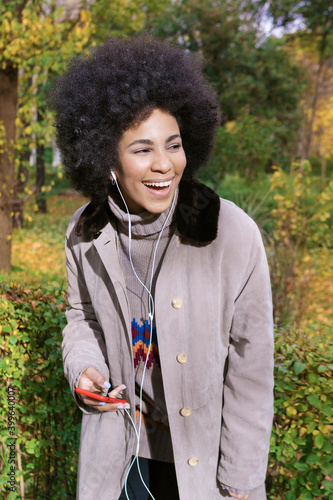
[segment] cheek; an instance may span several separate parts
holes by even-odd
[[[185,151],[182,157],[179,161],[179,173],[182,173],[183,172],[185,168],[187,163],[187,159],[185,153]]]
[[[145,169],[141,162],[137,161],[131,161],[127,162],[123,162],[121,169],[121,172],[123,179],[130,183],[141,179],[142,175],[142,173]]]

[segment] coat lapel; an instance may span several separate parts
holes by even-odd
[[[124,277],[118,256],[118,244],[117,233],[112,228],[111,223],[108,223],[106,227],[99,233],[93,241],[93,244],[104,266],[105,270],[109,277],[114,287],[124,319],[126,325],[131,325],[128,300],[126,290],[126,286]],[[130,328],[128,328],[129,341],[132,342]]]

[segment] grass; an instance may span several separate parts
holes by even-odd
[[[67,282],[66,277],[64,243],[65,232],[69,221],[75,211],[87,201],[81,196],[70,192],[60,195],[53,195],[48,198],[48,211],[45,215],[34,211],[34,202],[30,201],[26,203],[24,215],[25,219],[24,227],[20,229],[14,229],[12,243],[12,272],[8,274],[0,274],[0,281],[12,281],[31,286],[38,286],[42,283],[65,288]]]

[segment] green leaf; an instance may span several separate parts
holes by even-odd
[[[302,492],[302,497],[301,495],[302,500],[312,500],[314,498],[312,494],[308,491],[303,492],[305,493]]]
[[[294,465],[294,467],[298,470],[302,471],[306,471],[310,469],[309,465],[306,463],[300,462],[296,462]]]
[[[313,455],[315,454],[311,455],[306,458],[306,462],[309,464],[319,464],[320,462],[320,457],[317,455]]]
[[[323,447],[325,440],[325,438],[323,434],[319,434],[317,435],[316,435],[314,440],[317,447],[320,449]]]
[[[17,339],[18,340],[16,335],[12,335],[14,336],[10,336],[9,339],[9,343],[13,345],[15,345],[17,343]]]
[[[278,371],[288,374],[290,373],[288,369],[286,367],[282,366],[279,366],[277,367]]]
[[[323,471],[325,475],[328,474],[332,477],[333,477],[333,463],[328,463],[327,465],[326,463],[323,469]]]
[[[26,447],[26,449],[27,453],[31,454],[35,454],[36,444],[34,441],[29,441],[31,442],[27,442]]]
[[[321,409],[321,402],[319,398],[317,396],[311,395],[312,396],[308,396],[307,399],[309,403],[319,409]]]
[[[295,362],[293,366],[293,368],[295,375],[298,375],[303,372],[306,368],[306,364],[304,363],[299,362]]]
[[[332,417],[332,406],[328,405],[323,405],[322,409],[323,413],[329,417]]]
[[[317,370],[319,373],[322,373],[326,371],[327,369],[328,368],[324,365],[320,365]]]
[[[322,483],[323,488],[324,486],[325,491],[329,493],[333,493],[333,482],[328,480],[324,480]]]
[[[323,444],[322,450],[326,452],[330,452],[333,451],[333,445],[331,441],[327,440],[326,442],[325,440],[324,446]]]
[[[312,422],[309,426],[308,424],[308,428],[307,432],[308,434],[312,434],[312,432],[316,429],[317,425],[316,422]]]
[[[313,373],[309,373],[308,377],[310,382],[314,384],[318,383],[319,377],[317,374]]]
[[[321,474],[318,474],[318,470],[315,468],[314,468],[307,474],[307,478],[309,482],[310,482],[312,487],[311,490],[312,494],[315,495],[315,486],[317,486],[319,485],[319,481],[321,481]]]
[[[285,496],[284,499],[285,500],[297,500],[296,494],[292,491],[288,491]]]

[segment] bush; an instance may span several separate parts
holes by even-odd
[[[329,339],[311,335],[287,329],[276,334],[275,401],[275,415],[271,443],[271,449],[268,473],[268,481],[271,485],[270,500],[305,500],[318,499],[333,500],[333,468],[332,457],[333,445],[332,441],[333,433],[332,419],[333,387],[332,375],[333,365],[333,342]]]
[[[0,441],[1,462],[0,481],[1,498],[13,500],[23,497],[37,499],[75,499],[77,464],[77,455],[79,444],[80,413],[75,404],[63,374],[61,355],[61,332],[65,324],[64,310],[66,302],[65,295],[60,289],[41,288],[37,289],[24,288],[16,284],[9,285],[1,284],[0,289],[0,330],[1,346],[0,375],[0,398],[2,429]],[[12,488],[16,480],[17,486]]]
[[[216,143],[212,157],[210,162],[199,171],[199,175],[205,183],[211,184],[216,191],[224,178],[226,174],[238,174],[249,183],[256,181],[258,176],[262,176],[265,172],[270,171],[273,163],[287,168],[288,161],[282,150],[279,135],[285,128],[285,124],[280,124],[276,118],[260,118],[247,114],[243,114],[238,116],[236,121],[227,122],[224,126],[219,127],[216,137]]]
[[[280,324],[292,324],[300,325],[311,303],[313,290],[311,284],[315,274],[319,274],[316,267],[321,250],[332,249],[333,245],[332,230],[333,194],[333,180],[329,183],[325,189],[319,193],[314,190],[312,184],[311,167],[308,161],[301,164],[296,162],[292,166],[292,175],[287,175],[281,168],[275,167],[271,180],[271,189],[276,206],[271,212],[274,228],[270,235],[266,247],[270,267],[273,289],[273,297],[275,316],[275,321]]]

